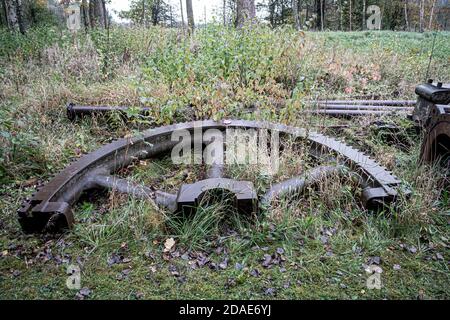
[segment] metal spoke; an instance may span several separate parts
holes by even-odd
[[[99,187],[100,187],[116,191],[120,193],[132,195],[134,197],[142,199],[152,199],[158,205],[168,209],[172,212],[176,210],[177,206],[176,201],[177,196],[176,195],[160,191],[156,191],[146,186],[137,184],[129,181],[125,179],[118,178],[114,176],[108,175],[97,175],[93,178],[93,182]]]
[[[209,167],[207,170],[206,175],[208,179],[222,178],[224,173],[224,165],[214,164],[210,166]]]
[[[264,196],[262,201],[263,205],[270,205],[272,201],[277,198],[289,195],[299,195],[304,192],[305,189],[318,183],[324,179],[333,176],[340,175],[344,172],[343,167],[339,166],[321,166],[313,169],[309,171],[301,176],[292,178],[284,181],[280,183],[273,185],[269,190]]]

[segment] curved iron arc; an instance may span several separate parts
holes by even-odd
[[[121,139],[103,147],[83,157],[69,166],[36,192],[30,199],[26,201],[18,211],[19,221],[24,231],[29,233],[52,229],[69,228],[75,223],[71,207],[77,202],[83,191],[97,187],[118,188],[117,184],[106,182],[99,177],[106,177],[137,160],[155,157],[172,149],[179,142],[171,140],[173,131],[186,130],[193,132],[199,129],[203,132],[209,129],[218,129],[223,131],[229,128],[258,129],[274,130],[293,137],[308,140],[312,145],[313,149],[322,154],[334,153],[339,156],[341,163],[358,172],[365,180],[367,187],[364,191],[363,201],[369,207],[374,203],[382,202],[387,203],[394,201],[403,190],[399,180],[383,167],[364,154],[340,141],[318,133],[310,132],[304,129],[285,125],[266,122],[238,120],[225,120],[218,122],[210,120],[201,121],[171,125],[147,130],[140,135],[130,139]],[[173,195],[164,194],[160,193],[160,204],[168,207],[172,206]],[[214,168],[209,174],[213,178],[221,175],[222,168]],[[129,191],[129,185],[122,182],[121,188]],[[152,190],[151,196],[157,198],[158,192]],[[50,229],[48,223],[52,221]]]

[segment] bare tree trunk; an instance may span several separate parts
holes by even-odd
[[[362,30],[365,30],[366,28],[366,0],[363,0],[363,5],[362,22]]]
[[[420,0],[419,18],[419,32],[421,32],[421,34],[424,30],[424,0]]]
[[[341,31],[343,31],[343,13],[342,0],[339,0],[339,5],[338,3],[339,9],[339,26]]]
[[[349,31],[352,31],[353,27],[352,29],[352,0],[349,0]]]
[[[321,6],[320,15],[321,13],[321,31],[324,31],[325,23],[325,7],[326,3],[324,2],[327,0],[320,0]]]
[[[306,10],[305,17],[305,21],[309,21],[309,4],[306,4]]]
[[[190,34],[193,34],[195,28],[195,24],[193,11],[192,0],[186,0],[186,4],[187,16],[189,31]]]
[[[95,28],[97,25],[97,20],[95,14],[95,1],[97,0],[90,0],[89,3],[89,17],[90,25],[91,29]]]
[[[104,26],[106,28],[108,28],[109,23],[108,14],[106,7],[106,3],[105,0],[101,0],[102,10],[103,14]]]
[[[180,8],[181,14],[182,24],[182,28],[184,34],[185,31],[185,24],[184,15],[183,4],[183,0],[180,0]]]
[[[23,9],[22,0],[3,0],[3,7],[5,14],[6,22],[9,29],[13,31],[19,31],[23,34],[27,33],[26,32],[26,26],[25,19],[23,13]]]
[[[18,20],[19,30],[22,34],[24,34],[26,33],[26,29],[25,20],[23,13],[23,9],[22,0],[16,0],[17,19]]]
[[[226,0],[223,0],[223,25],[226,26]]]
[[[436,3],[436,0],[433,0],[432,6],[430,14],[429,24],[428,29],[431,30],[432,30],[433,24],[433,19],[434,11]]]
[[[237,0],[237,10],[236,27],[240,28],[244,26],[244,24],[248,21],[254,20],[256,15],[255,2],[254,0]]]
[[[409,31],[410,31],[410,26],[408,12],[408,0],[405,0],[404,5],[404,12],[405,16],[406,30]]]
[[[151,11],[152,21],[152,25],[155,26],[159,24],[160,16],[161,5],[160,0],[154,0],[152,6]]]
[[[142,6],[141,19],[141,23],[144,27],[145,28],[147,27],[146,20],[146,0],[142,0]]]
[[[104,0],[90,0],[89,3],[89,16],[91,24],[91,28],[99,27],[103,28],[106,27],[106,19],[105,14],[106,16],[105,8],[106,8]]]
[[[292,9],[294,20],[296,30],[299,31],[301,28],[299,16],[299,4],[298,0],[292,0]]]
[[[8,25],[7,17],[7,13],[6,9],[5,0],[2,0],[1,3],[2,12],[0,13],[1,19],[1,24],[7,27]]]
[[[89,30],[90,26],[89,11],[87,0],[82,0],[81,7],[81,14],[83,23],[86,31]]]
[[[315,4],[316,8],[316,29],[319,31],[322,24],[322,16],[321,1],[323,0],[316,0]]]
[[[17,14],[16,1],[14,0],[4,0],[3,2],[7,24],[8,28],[13,31],[18,31],[19,29],[19,24]]]

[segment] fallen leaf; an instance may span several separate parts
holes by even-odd
[[[272,260],[272,256],[268,254],[265,254],[263,260],[262,266],[265,268],[269,268],[271,265]]]
[[[164,244],[164,248],[163,252],[170,252],[172,248],[173,248],[175,244],[175,240],[172,238],[170,238],[166,240]]]
[[[401,268],[401,266],[397,264],[394,264],[393,269],[396,270],[400,270]]]
[[[417,248],[414,246],[412,246],[408,248],[408,251],[413,254],[415,254],[417,252]]]
[[[276,290],[273,288],[270,288],[266,289],[264,293],[266,294],[264,295],[268,295],[273,296],[275,294]]]
[[[260,273],[258,269],[254,269],[250,272],[250,276],[251,275],[254,277],[259,277],[260,275]]]
[[[228,266],[228,260],[230,259],[226,258],[225,257],[224,261],[223,261],[219,264],[219,268],[223,270],[225,270]]]
[[[176,266],[172,265],[171,264],[168,268],[171,275],[176,276],[174,277],[179,277],[180,275],[180,274],[177,269]]]
[[[83,288],[76,294],[76,298],[80,300],[84,300],[84,298],[89,296],[91,294],[91,290],[89,288],[85,287]]]
[[[369,257],[368,264],[371,265],[380,265],[381,263],[381,258],[377,256],[373,257]]]

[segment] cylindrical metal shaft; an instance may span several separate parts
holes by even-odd
[[[307,111],[308,113],[313,114],[320,114],[334,116],[348,117],[357,116],[369,116],[392,115],[396,115],[400,114],[407,113],[406,111],[387,111],[365,110],[332,110],[321,109],[317,110],[311,110]]]
[[[85,106],[72,104],[68,104],[67,109],[67,114],[68,118],[72,121],[78,118],[85,116],[97,115],[101,115],[113,112],[118,112],[122,114],[126,114],[126,112],[131,108],[120,106]],[[145,115],[149,112],[149,108],[140,108],[140,114]]]
[[[376,105],[378,106],[366,105],[329,105],[323,104],[325,105],[320,105],[317,107],[321,109],[338,110],[359,110],[392,111],[413,111],[415,107],[411,107],[389,106],[384,106]]]
[[[417,102],[413,100],[328,100],[320,100],[318,101],[312,101],[310,102],[314,104],[343,105],[368,105],[389,106],[414,106]]]

